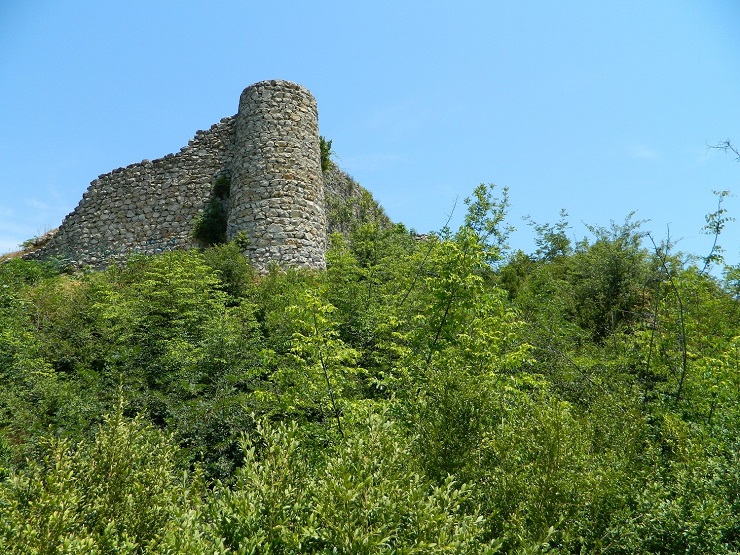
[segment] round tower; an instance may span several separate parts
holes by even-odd
[[[231,167],[231,190],[229,204],[227,234],[229,240],[244,232],[248,241],[245,252],[258,269],[265,270],[271,260],[283,265],[317,268],[325,268],[326,232],[323,181],[320,160],[317,103],[308,90],[294,83],[281,80],[268,80],[249,86],[241,94],[234,132],[234,155]]]

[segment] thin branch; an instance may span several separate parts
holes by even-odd
[[[688,368],[688,355],[687,351],[685,327],[684,308],[682,297],[673,277],[667,265],[667,259],[665,253],[658,247],[650,233],[646,233],[653,245],[655,253],[658,258],[663,269],[676,296],[679,306],[680,340],[682,351],[682,366],[677,389],[675,395],[675,404],[679,404]]]
[[[660,282],[656,283],[655,302],[655,306],[653,314],[653,321],[652,321],[650,337],[648,354],[646,362],[645,375],[649,373],[654,346],[656,329],[658,328],[658,322],[660,299]]]
[[[461,284],[459,280],[454,285],[453,290],[451,290],[445,306],[444,312],[440,321],[433,341],[429,348],[429,351],[426,360],[427,367],[430,364],[433,354],[445,325],[455,299]],[[467,256],[467,243],[464,249],[458,257],[458,261]]]
[[[713,243],[709,253],[704,259],[704,266],[700,272],[700,275],[704,275],[712,262],[724,260],[721,254],[722,250],[718,245],[718,239],[727,222],[734,221],[734,218],[725,216],[726,210],[722,208],[722,203],[725,197],[729,195],[729,191],[714,191],[714,194],[718,196],[717,210],[713,213],[706,216],[707,225],[703,229],[704,233],[714,235]]]
[[[715,149],[716,150],[720,150],[724,152],[730,152],[734,154],[736,158],[735,158],[737,162],[740,162],[740,151],[733,145],[729,139],[719,143],[715,145],[711,145],[707,148]]]
[[[398,304],[398,308],[401,308],[414,288],[418,280],[422,270],[435,246],[435,242],[431,241],[428,249],[422,261],[414,274],[414,277],[409,287],[404,296]],[[447,227],[449,224],[456,208],[457,202],[457,198],[456,198],[443,229]]]
[[[341,423],[339,411],[335,399],[334,393],[331,385],[327,366],[324,359],[322,346],[326,347],[324,335],[319,336],[315,306],[312,312],[314,327],[314,332],[321,340],[321,344],[319,347],[319,359],[325,379],[335,417],[337,421],[338,427],[340,434],[343,438],[345,437]]]

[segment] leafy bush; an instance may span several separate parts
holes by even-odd
[[[42,462],[32,464],[27,471],[12,474],[0,486],[0,506],[3,516],[0,526],[0,548],[7,554],[49,553],[67,553],[132,554],[146,552],[158,543],[162,531],[174,516],[179,505],[191,493],[176,479],[175,450],[164,436],[139,420],[125,421],[120,410],[108,417],[93,442],[72,447],[66,440],[51,440]]]
[[[498,544],[481,540],[481,517],[465,512],[471,489],[457,484],[451,477],[438,487],[428,484],[414,469],[410,448],[404,444],[393,424],[382,415],[371,414],[347,438],[318,460],[304,452],[296,424],[271,426],[264,422],[259,425],[257,435],[245,438],[245,465],[237,473],[237,480],[233,489],[220,488],[214,516],[216,527],[228,546],[241,553],[315,553],[366,554],[385,552],[430,554],[445,553],[493,553]]]
[[[332,140],[327,140],[322,136],[319,137],[320,143],[320,156],[321,166],[322,172],[326,172],[334,166],[332,159],[333,154],[332,149]]]
[[[253,287],[256,280],[256,273],[251,266],[247,257],[242,254],[243,248],[235,240],[225,244],[219,244],[203,250],[204,261],[218,274],[222,289],[234,299],[245,298]]]
[[[735,282],[722,283],[671,250],[670,240],[645,250],[639,222],[592,228],[594,240],[569,242],[564,213],[558,225],[533,224],[539,236],[535,254],[508,254],[507,191],[495,199],[493,185],[474,190],[462,228],[420,236],[399,225],[387,226],[371,203],[352,206],[367,216],[331,238],[327,272],[272,269],[265,277],[253,273],[238,241],[193,251],[132,258],[125,267],[61,276],[48,266],[14,259],[0,268],[0,553],[477,553],[499,547],[506,553],[729,553],[740,551],[740,469],[737,438],[740,433],[740,313]]]
[[[205,246],[209,246],[224,243],[226,242],[226,237],[228,214],[228,200],[230,192],[230,182],[227,176],[220,176],[214,183],[212,190],[212,194],[203,212],[195,222],[193,232],[193,237],[199,241]]]

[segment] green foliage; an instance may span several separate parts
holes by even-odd
[[[527,216],[528,223],[535,231],[537,235],[535,239],[537,250],[535,254],[537,258],[542,261],[553,261],[561,257],[572,255],[572,248],[571,241],[567,235],[566,231],[569,227],[567,219],[568,215],[564,208],[560,212],[560,220],[554,224],[538,224]]]
[[[211,197],[208,202],[203,212],[195,222],[193,230],[193,237],[199,241],[205,246],[210,246],[225,243],[226,241],[227,216],[228,202],[230,191],[230,181],[228,177],[224,176],[220,176],[213,184]]]
[[[220,175],[214,182],[212,190],[213,196],[220,199],[227,199],[230,194],[230,179],[224,175]]]
[[[466,198],[464,202],[468,207],[464,227],[460,230],[471,231],[476,235],[477,239],[484,247],[489,262],[494,262],[501,259],[509,247],[507,243],[510,233],[516,229],[505,221],[510,205],[507,186],[501,189],[501,199],[493,196],[495,184],[480,184],[473,192],[473,198]]]
[[[292,350],[298,367],[298,376],[292,378],[291,382],[300,384],[297,389],[303,395],[309,395],[319,414],[332,413],[336,421],[338,430],[343,436],[338,398],[350,396],[346,390],[352,387],[353,375],[357,372],[356,365],[358,354],[355,350],[346,346],[338,336],[332,314],[336,309],[330,304],[323,301],[317,293],[308,291],[299,305],[288,307],[288,311],[294,316],[297,326],[293,335]],[[330,410],[322,409],[322,405],[328,406]]]
[[[346,234],[350,234],[362,227],[390,227],[390,221],[382,208],[367,190],[362,190],[360,194],[347,197],[327,193],[326,197],[327,207],[327,218],[331,231]]]
[[[552,315],[561,331],[565,331],[563,324],[575,324],[596,342],[602,342],[639,323],[646,311],[649,291],[657,278],[657,264],[642,245],[644,234],[640,229],[643,222],[633,221],[630,213],[623,224],[612,223],[609,228],[594,226],[588,227],[595,239],[591,240],[585,238],[577,243],[572,254],[564,231],[568,225],[564,218],[555,226],[534,224],[539,234],[537,257],[517,256],[502,271],[503,283],[527,312]]]
[[[4,262],[0,266],[0,287],[5,294],[22,286],[27,285],[32,285],[46,278],[52,277],[55,273],[54,268],[47,264],[36,261],[30,261],[19,258],[15,258]]]
[[[334,162],[331,160],[334,154],[332,150],[332,140],[327,140],[322,136],[319,137],[320,145],[320,155],[321,169],[323,173],[334,167]]]
[[[194,251],[132,258],[127,265],[98,272],[60,275],[50,266],[15,259],[0,265],[0,551],[11,553],[487,553],[496,548],[507,553],[731,553],[740,551],[738,437],[740,433],[740,319],[737,268],[727,268],[722,283],[707,271],[721,262],[716,244],[708,259],[675,254],[670,237],[656,243],[632,217],[607,227],[591,226],[589,239],[571,241],[564,211],[556,224],[531,224],[537,235],[535,253],[508,252],[507,193],[482,184],[466,202],[467,212],[461,228],[422,236],[387,222],[371,203],[350,206],[342,233],[331,236],[326,272],[272,269],[265,277],[254,274],[237,240]],[[707,217],[707,229],[716,239],[729,221],[720,195],[717,211]]]
[[[255,438],[245,438],[245,465],[238,471],[235,488],[218,491],[221,501],[216,509],[215,522],[227,545],[239,553],[316,553],[367,554],[383,552],[408,553],[494,553],[495,545],[481,540],[481,517],[465,513],[465,506],[470,498],[470,488],[457,484],[450,478],[437,488],[426,482],[413,469],[411,453],[392,423],[382,415],[370,414],[343,442],[316,460],[306,453],[296,424],[271,426],[261,422]]]
[[[623,225],[612,224],[610,228],[589,227],[596,239],[593,245],[584,240],[577,247],[570,273],[569,280],[573,289],[573,310],[578,324],[590,332],[595,340],[599,341],[616,332],[619,326],[632,322],[641,309],[643,287],[649,278],[644,274],[650,269],[645,263],[647,254],[641,247],[642,234],[639,229],[643,222],[633,222],[630,214]]]
[[[219,244],[203,251],[204,261],[209,266],[217,273],[223,289],[232,299],[239,299],[248,296],[256,279],[256,273],[249,263],[248,258],[242,254],[243,248],[237,239],[226,244]]]
[[[3,515],[0,531],[0,545],[4,553],[98,553],[102,554],[143,553],[157,544],[161,532],[170,520],[176,507],[190,492],[177,483],[174,463],[175,451],[164,436],[137,420],[130,422],[124,420],[120,409],[107,419],[92,443],[72,447],[68,441],[51,440],[42,461],[31,465],[26,471],[12,474],[0,486],[0,505]]]
[[[722,207],[722,203],[727,197],[731,195],[729,190],[713,191],[714,195],[718,198],[716,211],[705,216],[706,225],[702,229],[702,233],[714,237],[713,244],[708,255],[703,258],[704,264],[701,273],[705,272],[710,268],[712,264],[724,264],[723,248],[718,243],[719,237],[727,224],[735,220],[735,218],[727,215],[727,209]]]

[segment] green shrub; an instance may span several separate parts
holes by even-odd
[[[188,491],[177,481],[174,462],[176,451],[167,438],[138,419],[131,421],[124,420],[120,406],[116,413],[107,418],[93,442],[81,444],[74,448],[66,440],[50,440],[46,454],[41,462],[32,464],[27,471],[13,474],[0,484],[0,551],[7,554],[42,554],[71,553],[130,554],[146,552],[145,546],[153,547],[181,501],[188,496]]]
[[[193,233],[194,238],[201,242],[205,246],[209,246],[224,243],[226,242],[227,221],[228,217],[227,207],[230,190],[230,180],[225,176],[220,176],[213,184],[211,197],[203,212],[195,223]]]
[[[494,553],[496,545],[480,541],[482,518],[465,510],[471,493],[467,486],[458,484],[450,477],[439,486],[432,486],[415,470],[410,448],[399,435],[394,425],[384,415],[371,414],[342,442],[318,460],[304,449],[296,424],[258,425],[258,435],[244,439],[245,465],[238,472],[234,489],[221,488],[217,493],[219,501],[214,508],[214,521],[227,546],[240,553],[363,554],[387,553],[427,554],[456,553],[461,554]]]
[[[235,239],[227,244],[215,245],[203,251],[206,264],[217,272],[223,288],[232,298],[237,299],[245,296],[255,281],[256,274],[249,262],[248,258],[243,255],[239,241]]]
[[[332,148],[332,141],[330,140],[327,141],[323,136],[320,136],[320,142],[321,168],[323,173],[334,167],[334,164],[331,158],[333,155]]]

